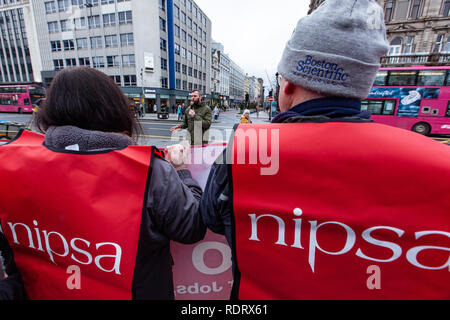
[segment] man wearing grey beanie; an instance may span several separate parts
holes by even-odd
[[[356,116],[360,113],[361,105],[360,101],[368,96],[380,66],[380,58],[388,53],[389,47],[387,40],[382,9],[374,0],[330,0],[324,2],[315,12],[299,21],[292,37],[287,44],[278,69],[283,78],[281,83],[280,94],[280,107],[282,111],[292,111],[288,114],[283,114],[275,118],[273,122],[282,122],[290,116],[300,115],[307,116],[321,116],[334,118],[346,116]],[[303,105],[297,107],[299,103],[323,97],[327,98]]]
[[[418,239],[425,235],[450,235],[449,211],[450,149],[446,146],[412,132],[371,122],[369,113],[361,112],[361,101],[367,97],[380,67],[380,58],[388,52],[383,12],[375,0],[326,0],[314,13],[300,20],[284,52],[278,69],[282,77],[279,99],[281,114],[275,117],[270,125],[240,125],[221,160],[227,164],[213,164],[201,204],[202,216],[208,227],[214,232],[225,235],[232,249],[234,278],[232,299],[250,300],[435,299],[449,299],[448,287],[441,285],[448,277],[448,263],[436,268],[437,262],[428,256],[417,259],[419,252],[434,248],[441,250],[441,257],[448,256],[448,247],[423,247]],[[383,263],[383,287],[376,275],[369,277],[372,272],[380,269],[375,263]],[[246,159],[247,154],[251,164],[233,163],[237,159]],[[275,161],[275,171],[267,170],[268,158],[273,169]],[[254,164],[255,154],[259,155],[259,164]]]

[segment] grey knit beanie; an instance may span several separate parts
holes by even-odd
[[[373,85],[377,72],[380,67],[380,58],[388,53],[389,47],[386,36],[383,9],[373,0],[326,0],[316,11],[300,20],[291,39],[287,44],[281,61],[278,67],[278,72],[288,81],[304,88],[329,96],[337,96],[364,99],[368,96]]]

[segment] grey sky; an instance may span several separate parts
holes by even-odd
[[[225,51],[230,57],[234,61],[244,69],[248,74],[263,78],[266,86],[269,86],[265,70],[268,72],[272,81],[285,46],[290,38],[299,19],[307,14],[310,1],[305,0],[194,0],[212,21],[212,38],[224,45]]]

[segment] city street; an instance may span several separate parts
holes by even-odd
[[[140,120],[145,134],[139,139],[139,145],[153,145],[159,148],[164,148],[170,145],[175,144],[182,140],[184,132],[180,132],[179,134],[172,136],[170,129],[175,126],[181,123],[177,121],[177,116],[173,114],[170,114],[170,120],[158,120],[154,114],[151,114]],[[230,130],[240,121],[240,116],[235,109],[221,114],[218,121],[212,124],[212,129],[218,130],[217,131],[216,137],[211,136],[211,143],[217,143],[228,142],[229,134]],[[32,115],[7,113],[0,113],[0,121],[5,120],[22,124],[29,124],[32,119]],[[254,123],[269,123],[268,114],[261,112],[259,118],[253,113],[251,118]],[[450,136],[432,136],[431,138],[439,142],[450,146]]]

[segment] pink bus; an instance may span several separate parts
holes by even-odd
[[[0,112],[6,112],[29,113],[33,112],[33,110],[39,102],[41,100],[45,97],[45,90],[43,86],[39,84],[35,83],[23,83],[25,84],[20,84],[0,85]]]
[[[378,73],[372,90],[368,98],[362,102],[362,110],[368,110],[373,114],[372,118],[375,122],[389,125],[413,131],[424,135],[437,134],[450,135],[450,67],[432,67],[417,66],[413,67],[389,68],[382,68]]]

